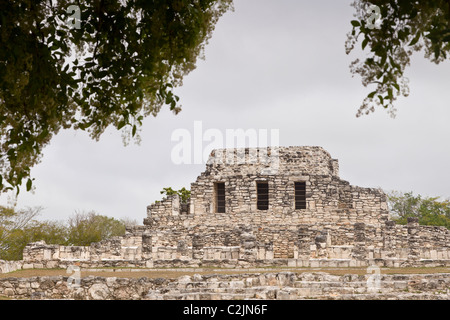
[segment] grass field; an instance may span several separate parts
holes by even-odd
[[[128,268],[124,269],[90,269],[85,271],[81,270],[81,277],[96,276],[107,277],[130,278],[139,278],[143,277],[152,278],[176,278],[181,276],[199,274],[203,275],[212,274],[227,274],[250,273],[270,273],[288,271],[299,273],[310,272],[325,272],[329,274],[336,275],[354,274],[361,275],[367,274],[367,268],[269,268],[261,268],[261,270],[254,269],[248,270],[244,269],[234,270],[226,269],[228,270],[214,269],[199,269],[187,270],[184,268],[179,270],[173,269],[160,269],[156,270],[144,269],[135,269],[132,271]],[[26,269],[3,274],[0,274],[0,278],[6,278],[10,277],[25,278],[40,276],[69,276],[73,273],[67,273],[65,269]],[[380,274],[420,274],[443,273],[450,273],[450,267],[439,267],[437,268],[380,268]]]

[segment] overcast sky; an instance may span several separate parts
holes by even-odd
[[[359,54],[346,55],[344,45],[353,15],[352,1],[235,0],[235,11],[226,13],[218,23],[205,51],[205,60],[200,60],[195,70],[185,78],[183,86],[176,90],[184,109],[176,117],[166,108],[156,117],[147,117],[142,127],[140,144],[123,145],[120,132],[108,130],[98,142],[91,140],[84,132],[63,131],[45,148],[42,162],[31,170],[36,188],[34,194],[21,190],[17,207],[44,206],[40,219],[65,220],[76,211],[93,211],[117,218],[128,217],[141,223],[146,214],[146,206],[161,198],[160,191],[164,187],[189,188],[204,169],[204,164],[175,164],[170,155],[177,142],[171,141],[171,135],[178,129],[185,129],[194,134],[194,121],[201,121],[203,132],[209,129],[217,129],[225,135],[225,129],[278,130],[280,146],[321,146],[339,161],[341,178],[361,187],[379,187],[385,190],[411,191],[424,195],[450,197],[450,125],[450,62],[436,65],[423,58],[423,53],[415,54],[406,74],[410,81],[410,96],[396,101],[397,116],[394,120],[381,108],[371,115],[356,118],[355,114],[364,97],[372,90],[363,87],[358,76],[352,77],[348,66]],[[6,197],[2,196],[0,202],[6,203]]]

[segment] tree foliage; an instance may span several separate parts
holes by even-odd
[[[11,260],[15,260],[14,258],[22,255],[18,255],[21,239],[23,236],[22,230],[31,222],[34,217],[38,215],[40,208],[35,209],[15,211],[14,208],[0,206],[0,259]]]
[[[439,197],[422,197],[420,194],[415,196],[412,192],[402,193],[393,191],[395,192],[388,193],[388,202],[391,213],[393,213],[393,219],[400,224],[407,224],[407,217],[417,217],[420,225],[428,225],[443,226],[450,229],[450,199],[439,201]]]
[[[405,0],[356,0],[352,5],[356,11],[355,15],[356,19],[351,21],[352,30],[348,35],[346,43],[346,53],[349,54],[353,50],[356,43],[360,42],[363,50],[368,50],[368,57],[363,61],[356,59],[350,65],[351,73],[360,75],[364,86],[374,85],[375,87],[367,96],[362,103],[356,116],[373,112],[376,106],[382,106],[394,117],[396,110],[393,103],[400,95],[409,96],[408,79],[404,76],[406,67],[410,64],[410,59],[413,52],[423,51],[426,58],[437,64],[445,60],[450,50],[450,1],[446,0],[413,1]]]
[[[21,229],[16,229],[12,230],[9,236],[0,241],[1,252],[0,255],[0,259],[7,260],[19,260],[23,258],[23,250],[28,243],[43,240],[47,243],[52,244],[66,244],[66,235],[67,231],[64,225],[55,221],[47,221],[43,222],[37,221],[31,221],[27,226]]]
[[[69,219],[68,226],[67,245],[83,246],[87,246],[94,242],[98,242],[105,239],[125,234],[125,224],[122,222],[110,217],[99,215],[94,212],[82,213],[78,212]]]
[[[15,189],[19,192],[22,182],[26,180],[26,189],[31,190],[30,168],[40,161],[43,149],[61,129],[71,128],[85,130],[96,140],[110,126],[124,130],[134,137],[145,116],[157,114],[163,105],[168,105],[173,112],[178,113],[180,109],[179,99],[172,90],[181,84],[183,77],[195,68],[195,64],[221,15],[232,7],[231,0],[80,0],[76,1],[60,0],[0,0],[0,192]]]
[[[126,220],[119,220],[92,212],[77,212],[69,218],[66,223],[59,221],[38,221],[36,218],[42,209],[41,207],[18,210],[12,207],[6,207],[0,206],[0,259],[7,260],[18,260],[22,259],[23,249],[28,243],[43,240],[49,244],[53,244],[83,246],[87,246],[94,242],[96,242],[116,236],[124,235],[126,226],[134,223],[134,221]]]
[[[184,187],[182,189],[178,190],[174,190],[170,187],[166,187],[168,188],[163,188],[163,190],[159,192],[168,196],[169,196],[177,194],[179,195],[181,200],[183,203],[187,203],[191,195],[191,194],[190,190],[189,190]]]

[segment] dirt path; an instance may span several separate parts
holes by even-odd
[[[238,270],[204,269],[188,270],[184,269],[180,270],[173,269],[167,270],[161,269],[157,270],[141,269],[134,269],[134,271],[117,269],[99,269],[95,270],[91,269],[85,271],[81,270],[81,277],[93,276],[127,278],[139,278],[143,277],[152,278],[175,278],[187,275],[199,274],[203,275],[212,274],[227,274],[250,273],[270,273],[288,271],[300,273],[309,272],[325,272],[334,275],[356,274],[361,275],[367,274],[367,268],[269,268],[258,270],[253,269],[249,270],[242,269]],[[69,276],[73,273],[67,273],[65,269],[27,269],[4,274],[0,274],[0,278],[6,278],[10,277],[25,278],[40,276]],[[446,267],[440,268],[380,268],[380,274],[401,274],[450,273],[450,268]]]

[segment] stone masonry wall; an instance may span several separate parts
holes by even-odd
[[[13,272],[19,270],[21,270],[23,266],[23,261],[10,261],[0,260],[0,273],[8,273]]]
[[[275,148],[216,150],[212,152],[205,170],[191,186],[191,196],[188,203],[183,203],[178,195],[169,196],[160,201],[148,206],[144,225],[128,229],[125,236],[113,238],[87,247],[55,246],[38,243],[31,244],[24,249],[24,266],[65,266],[76,260],[87,266],[190,266],[221,265],[232,267],[275,265],[305,266],[322,265],[364,266],[376,260],[379,265],[393,266],[416,265],[450,265],[450,231],[442,227],[429,227],[419,226],[416,219],[411,219],[405,227],[390,221],[385,194],[379,189],[356,187],[339,178],[339,164],[321,147],[284,147]],[[258,210],[256,184],[260,181],[266,181],[269,186],[269,210]],[[306,209],[295,209],[295,197],[294,182],[306,182]],[[225,184],[225,213],[216,212],[215,185],[219,182]]]
[[[92,300],[226,300],[262,299],[266,300],[323,299],[409,299],[448,300],[450,296],[450,274],[421,274],[389,275],[379,274],[375,280],[373,275],[349,275],[338,276],[321,273],[306,273],[281,272],[277,273],[252,273],[228,275],[202,275],[184,276],[174,279],[164,279],[105,277],[89,277],[81,278],[79,284],[65,276],[22,278],[0,278],[0,295],[6,296],[13,299],[69,299]]]
[[[214,150],[211,155],[206,169],[191,186],[191,195],[188,212],[183,210],[179,196],[170,196],[148,207],[148,216],[143,222],[150,229],[152,247],[176,247],[179,236],[170,236],[183,234],[187,237],[181,241],[190,242],[194,234],[201,234],[204,239],[204,246],[216,246],[239,245],[240,241],[234,231],[243,227],[250,228],[251,232],[258,239],[256,245],[272,247],[272,258],[290,258],[294,256],[294,247],[296,243],[296,230],[299,225],[316,225],[320,228],[330,228],[355,223],[364,223],[370,225],[383,225],[388,219],[386,197],[382,191],[376,189],[355,187],[338,177],[338,162],[320,147],[291,147],[285,148]],[[269,210],[258,210],[256,205],[257,193],[256,184],[260,181],[266,181],[269,186]],[[295,209],[294,183],[298,181],[304,181],[306,185],[306,209]],[[226,213],[217,213],[215,209],[215,185],[218,181],[225,184]]]
[[[251,223],[255,215],[267,224],[281,222],[287,224],[326,222],[337,223],[346,221],[379,224],[388,219],[388,214],[385,194],[380,190],[352,186],[338,177],[338,163],[326,151],[319,147],[291,147],[271,149],[231,149],[234,159],[231,163],[227,163],[227,150],[214,150],[204,171],[191,186],[190,213],[195,219],[185,221],[193,224],[208,221],[212,224],[222,223],[223,217],[215,212],[214,183],[221,182],[225,183],[227,223],[245,220]],[[179,200],[171,198],[149,206],[147,224],[154,226],[165,223],[164,216],[179,216]],[[269,184],[269,210],[258,210],[256,204],[257,195],[256,182],[264,181]],[[307,208],[295,210],[294,191],[294,184],[298,181],[304,181],[306,185]],[[251,157],[251,153],[259,153],[269,154],[266,161],[261,161],[260,157]],[[244,154],[243,160],[239,161],[239,154]],[[219,158],[216,153],[222,154]]]
[[[231,228],[224,226],[215,229],[204,227],[176,229],[173,233],[169,230],[158,232],[143,231],[140,238],[129,237],[128,242],[122,241],[126,246],[117,247],[112,251],[110,242],[106,241],[86,247],[70,247],[50,245],[41,242],[29,244],[24,251],[23,268],[65,268],[77,262],[84,267],[111,267],[126,266],[145,267],[218,266],[234,268],[271,265],[298,267],[327,267],[332,266],[351,267],[375,264],[392,267],[409,266],[450,266],[450,234],[447,229],[440,227],[419,226],[414,218],[405,226],[392,224],[389,220],[383,228],[363,224],[345,225],[310,225],[306,224],[295,226],[273,225],[263,228],[251,227],[242,225]],[[142,246],[130,246],[130,240]],[[113,243],[118,244],[117,239],[112,239]],[[128,250],[133,250],[131,255]]]

